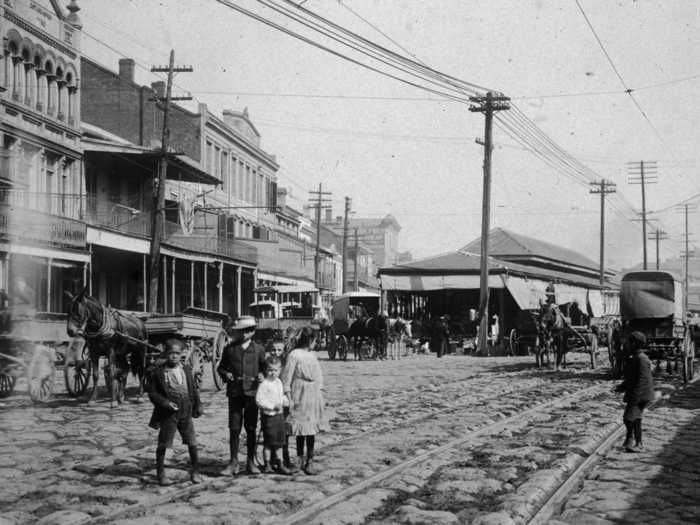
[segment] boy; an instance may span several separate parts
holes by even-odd
[[[167,448],[172,447],[175,432],[178,431],[184,444],[188,445],[188,449],[191,462],[191,481],[196,484],[202,482],[198,472],[198,454],[193,419],[201,416],[201,404],[198,390],[190,367],[181,365],[181,354],[184,346],[180,340],[172,338],[166,341],[164,351],[165,362],[152,371],[149,382],[148,394],[154,408],[149,427],[159,430],[156,452],[157,476],[158,483],[162,486],[172,485],[165,475],[164,462]]]
[[[227,393],[229,409],[229,437],[230,459],[228,474],[237,475],[239,471],[238,457],[239,439],[242,427],[246,429],[247,440],[247,453],[246,470],[248,474],[260,474],[259,470],[255,464],[256,434],[258,410],[255,400],[256,391],[265,365],[265,352],[262,346],[252,340],[256,329],[256,320],[250,316],[241,316],[230,329],[234,331],[232,341],[225,347],[217,372],[227,380]]]
[[[651,362],[644,352],[644,347],[646,343],[646,338],[644,334],[638,331],[633,331],[628,338],[630,356],[624,367],[625,380],[615,388],[616,392],[625,392],[624,399],[626,406],[623,418],[626,429],[626,438],[623,446],[626,452],[638,452],[643,449],[642,438],[642,417],[644,408],[654,399],[654,386],[651,368]],[[634,445],[631,443],[634,435]]]
[[[264,473],[272,473],[271,460],[275,463],[277,471],[281,474],[287,475],[291,473],[280,460],[279,451],[284,445],[286,441],[285,424],[283,406],[290,404],[284,395],[282,382],[279,378],[282,366],[280,359],[274,356],[269,356],[266,363],[266,376],[259,386],[256,395],[256,403],[261,413],[261,425],[264,442]]]

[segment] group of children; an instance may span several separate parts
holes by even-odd
[[[266,350],[252,340],[256,325],[254,318],[245,316],[233,324],[231,342],[225,348],[217,371],[227,382],[227,393],[229,404],[229,431],[231,459],[227,470],[233,476],[239,473],[238,454],[240,432],[244,426],[247,436],[247,450],[246,473],[260,474],[255,458],[258,412],[263,436],[263,472],[289,475],[298,468],[308,475],[316,474],[313,465],[315,434],[328,428],[324,415],[323,380],[320,365],[313,351],[316,341],[315,332],[309,327],[304,327],[295,334],[291,352],[285,356],[285,346],[282,340],[272,342]],[[190,368],[180,362],[184,344],[178,339],[169,339],[165,343],[163,364],[151,371],[148,392],[154,408],[150,423],[151,427],[159,430],[156,452],[157,480],[162,487],[172,484],[165,475],[164,462],[167,448],[171,448],[176,431],[188,447],[191,463],[191,481],[198,484],[201,480],[198,470],[198,455],[193,420],[202,414],[199,393]],[[297,466],[290,461],[288,448],[288,436],[296,436]]]

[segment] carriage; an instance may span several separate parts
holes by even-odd
[[[380,295],[376,293],[354,291],[336,297],[332,302],[330,326],[328,332],[328,340],[327,349],[329,357],[333,361],[337,357],[341,360],[346,360],[349,346],[349,331],[353,322],[359,318],[377,316],[380,310]],[[359,341],[359,358],[372,358],[377,355],[378,350],[372,341]]]
[[[599,348],[597,330],[592,327],[587,316],[574,308],[569,303],[556,308],[561,318],[558,329],[553,327],[549,329],[543,327],[541,321],[543,313],[541,309],[529,309],[521,310],[515,317],[515,327],[509,332],[509,344],[511,352],[515,355],[527,355],[534,354],[537,367],[542,366],[545,360],[549,363],[549,356],[561,352],[557,359],[565,362],[564,357],[567,351],[582,351],[590,355],[591,368],[596,369]]]
[[[18,378],[26,376],[29,396],[35,402],[46,402],[52,397],[56,365],[62,358],[63,351],[71,342],[65,331],[65,316],[58,314],[31,312],[27,310],[20,315],[13,315],[12,308],[4,311],[7,315],[2,320],[3,327],[0,333],[0,398],[5,398],[12,394]]]
[[[319,304],[319,289],[309,286],[280,285],[276,286],[263,286],[254,290],[256,300],[249,305],[251,313],[256,319],[257,326],[255,339],[262,344],[266,344],[276,336],[281,336],[287,341],[294,334],[296,330],[304,326],[312,326],[319,334],[319,341],[321,348],[325,350],[325,330],[328,325],[323,309]]]
[[[695,346],[694,329],[689,321],[683,318],[683,296],[681,283],[674,279],[672,274],[662,271],[634,271],[624,275],[621,282],[620,309],[622,324],[621,331],[622,347],[632,331],[640,331],[646,336],[647,342],[646,352],[651,360],[666,361],[668,370],[678,370],[679,364],[684,382],[691,380],[694,374]],[[621,349],[613,357],[617,364],[625,358]]]

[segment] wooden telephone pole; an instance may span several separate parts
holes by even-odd
[[[683,314],[685,320],[688,310],[689,277],[689,258],[694,255],[693,250],[691,250],[689,244],[690,240],[689,225],[689,213],[697,212],[697,205],[694,204],[684,203],[680,209],[684,214],[684,223],[685,227],[684,232],[684,244],[685,248],[682,254],[684,258],[684,278],[683,283],[684,291]]]
[[[349,221],[349,217],[351,206],[351,198],[346,196],[345,199],[345,205],[343,229],[342,248],[342,280],[342,292],[344,295],[347,291],[347,242]]]
[[[658,182],[657,173],[657,163],[654,161],[640,161],[638,162],[632,162],[628,163],[629,181],[630,184],[641,184],[642,210],[642,215],[641,219],[643,231],[642,230],[643,240],[643,269],[648,270],[647,255],[647,229],[646,206],[646,201],[645,190],[646,184],[650,184]]]
[[[358,291],[359,289],[358,261],[359,244],[358,233],[358,228],[354,228],[354,287],[354,291]]]
[[[510,99],[502,94],[493,92],[488,92],[485,97],[470,97],[470,101],[475,104],[468,109],[472,112],[484,112],[485,118],[483,175],[481,246],[480,289],[479,312],[479,352],[483,355],[487,354],[489,293],[488,278],[489,269],[488,258],[488,246],[490,222],[490,197],[492,140],[492,127],[493,115],[494,111],[508,110],[510,107],[508,103]]]
[[[594,194],[600,194],[600,248],[599,252],[600,258],[600,273],[599,282],[601,286],[604,286],[604,271],[605,267],[604,262],[604,256],[605,220],[605,195],[616,192],[615,183],[614,183],[605,179],[599,181],[589,183],[596,188],[590,190],[589,193]]]
[[[649,240],[655,240],[655,246],[656,262],[655,269],[658,270],[660,269],[660,241],[667,239],[667,232],[662,230],[656,227],[653,232],[649,236]]]
[[[170,51],[169,67],[151,67],[152,72],[168,72],[167,84],[165,97],[156,96],[155,101],[163,103],[163,124],[161,144],[161,157],[159,161],[157,178],[154,182],[154,197],[150,253],[150,278],[148,294],[148,308],[150,312],[157,312],[160,272],[160,247],[163,229],[165,200],[165,189],[167,176],[169,131],[169,115],[170,103],[175,100],[191,100],[191,97],[172,97],[172,90],[173,76],[175,72],[193,72],[193,67],[174,67],[174,50]],[[167,307],[164,300],[164,312]]]
[[[315,195],[315,197],[310,197],[310,209],[316,209],[316,225],[317,229],[315,255],[314,258],[315,282],[316,287],[319,288],[321,283],[320,272],[320,243],[321,221],[321,215],[322,209],[331,209],[330,204],[324,204],[331,201],[331,199],[325,196],[330,196],[332,192],[324,192],[322,189],[322,183],[319,183],[318,191],[309,191],[309,195]]]

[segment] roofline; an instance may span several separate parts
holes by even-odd
[[[272,155],[266,152],[261,148],[253,144],[225,123],[224,121],[207,109],[205,127],[208,122],[212,122],[229,134],[237,141],[240,141],[240,145],[254,155],[259,157],[271,167],[275,172],[279,171],[280,166],[272,157]]]

